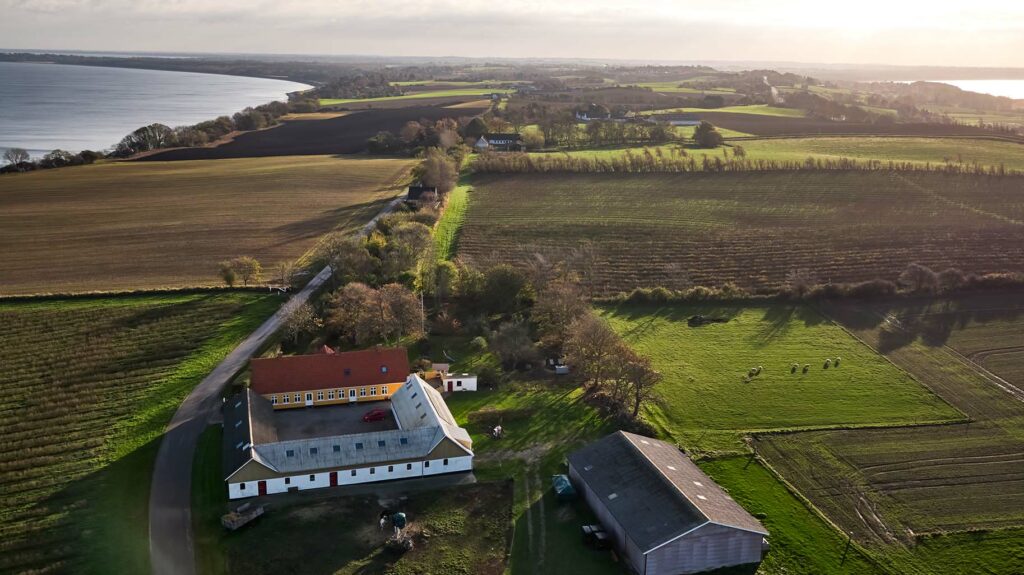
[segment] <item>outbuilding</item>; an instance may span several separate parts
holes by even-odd
[[[477,391],[477,375],[466,373],[449,373],[445,372],[441,374],[443,390],[448,392],[467,391]]]
[[[675,446],[655,439],[620,431],[605,437],[569,455],[569,476],[596,515],[618,551],[634,572],[643,575],[671,575],[697,573],[726,567],[760,562],[767,547],[767,530],[695,465],[690,459]]]

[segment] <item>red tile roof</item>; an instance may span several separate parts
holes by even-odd
[[[330,355],[322,354],[255,359],[251,361],[251,389],[261,395],[279,393],[404,382],[410,372],[407,353],[404,348],[375,348],[366,350],[338,353]]]

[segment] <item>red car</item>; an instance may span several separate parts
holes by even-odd
[[[372,422],[384,420],[388,413],[385,409],[376,408],[366,413],[362,418],[364,422]]]

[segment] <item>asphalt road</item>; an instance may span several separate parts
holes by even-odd
[[[331,276],[331,267],[324,267],[301,291],[296,294],[230,353],[189,395],[176,412],[167,427],[157,455],[152,475],[149,508],[149,535],[152,572],[156,575],[195,575],[196,568],[191,517],[191,488],[192,464],[199,437],[208,425],[214,422],[218,416],[223,390],[280,328],[292,310],[306,302]],[[361,230],[360,234],[368,234],[378,219],[396,207],[402,198],[397,198],[390,203]]]

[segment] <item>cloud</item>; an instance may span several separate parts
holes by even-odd
[[[500,2],[473,0],[0,0],[0,43],[6,47],[135,51],[260,52],[407,55],[455,55],[509,57],[583,57],[662,60],[766,60],[874,62],[920,64],[1020,65],[1015,55],[1024,52],[1024,3],[992,0],[976,0],[966,9],[954,3],[913,0],[862,0],[857,3],[822,2],[818,0],[723,0],[716,2],[577,0]]]

